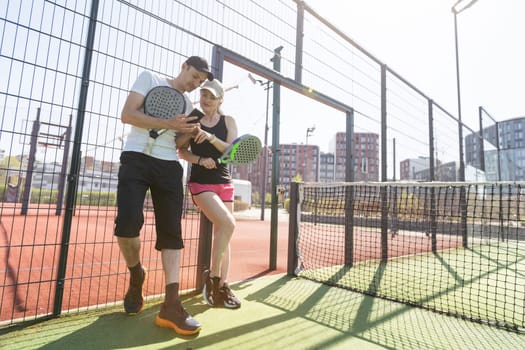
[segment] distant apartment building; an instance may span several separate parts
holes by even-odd
[[[354,133],[353,137],[354,153],[354,181],[379,181],[379,135],[374,133]],[[346,167],[346,132],[337,132],[332,143],[335,153],[335,181],[345,181]]]
[[[442,163],[444,164],[439,163],[434,170],[434,181],[451,182],[458,181],[458,172],[459,166],[457,162],[453,161],[452,162]],[[432,181],[430,174],[430,169],[428,166],[425,168],[420,168],[420,170],[415,172],[410,175],[413,177],[401,180],[405,180],[426,181]]]
[[[418,158],[406,159],[400,162],[400,176],[399,180],[421,180],[420,178],[426,169],[429,178],[430,161],[429,157],[420,157]]]
[[[319,173],[319,182],[335,182],[335,155],[332,153],[325,153],[321,152],[320,156]]]
[[[482,164],[481,157],[484,157],[485,176],[488,181],[525,181],[525,116],[502,121],[483,129],[483,136],[484,142],[482,150],[479,132],[470,134],[465,137],[465,156],[466,166],[470,165],[480,170]]]
[[[297,177],[306,182],[312,182],[319,181],[319,175],[320,155],[319,146],[315,145],[294,144],[281,144],[279,151],[279,176],[278,183],[285,186],[287,188],[292,180]],[[255,192],[260,192],[262,188],[262,181],[266,181],[266,193],[270,193],[271,189],[273,153],[269,151],[267,162],[265,175],[263,172],[264,152],[262,152],[258,160],[252,164],[244,166],[236,166],[232,167],[232,177],[238,179],[249,180],[252,184],[252,190]]]
[[[318,145],[292,144],[281,144],[279,151],[279,176],[278,183],[286,188],[295,177],[307,182],[324,182],[345,181],[346,151],[346,133],[340,132],[335,135],[332,144],[333,151],[325,153],[320,151]],[[379,135],[372,133],[355,133],[354,138],[354,161],[355,181],[379,181]],[[249,180],[252,184],[252,191],[261,193],[262,189],[262,182],[266,180],[265,192],[270,194],[272,179],[272,153],[269,149],[265,173],[262,171],[264,163],[264,150],[256,162],[243,166],[233,166],[231,170],[233,178],[238,179]]]

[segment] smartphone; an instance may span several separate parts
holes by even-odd
[[[191,123],[195,123],[199,122],[199,121],[205,114],[199,110],[200,109],[195,108],[188,114],[189,118],[191,116],[197,116],[198,118],[194,120],[188,122]]]

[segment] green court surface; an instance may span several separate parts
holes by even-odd
[[[481,320],[493,324],[505,324],[511,329],[520,327],[524,332],[523,323],[525,312],[525,246],[513,244],[490,245],[486,244],[465,248],[461,247],[433,253],[425,253],[394,258],[383,264],[379,259],[360,262],[350,267],[342,265],[307,269],[300,272],[300,276],[316,281],[335,285],[376,296],[382,296],[391,300],[401,301],[446,313],[454,314],[477,320]]]
[[[0,330],[0,349],[240,349],[244,350],[283,349],[458,349],[525,349],[525,334],[519,334],[405,305],[313,282],[280,274],[234,284],[231,289],[244,301],[240,310],[214,309],[204,304],[200,294],[184,299],[184,306],[204,325],[200,335],[189,337],[179,336],[172,331],[154,326],[154,320],[159,308],[159,303],[148,303],[141,315],[127,316],[120,307],[66,316],[34,324]]]

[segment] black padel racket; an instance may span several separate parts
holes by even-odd
[[[260,139],[254,135],[246,134],[235,139],[222,155],[217,161],[218,164],[226,164],[230,163],[234,165],[243,165],[251,163],[255,161],[259,157],[262,148]]]
[[[151,89],[146,95],[144,103],[144,113],[155,118],[168,119],[172,118],[177,115],[185,113],[186,107],[186,101],[182,93],[172,87],[164,86],[158,86]],[[150,129],[148,142],[144,150],[144,154],[150,154],[153,145],[156,139],[165,132],[168,130],[166,129]]]

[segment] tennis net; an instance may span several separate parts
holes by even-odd
[[[415,183],[294,183],[291,187],[290,226],[289,273],[331,285],[448,314],[525,333],[525,187],[524,183]]]

